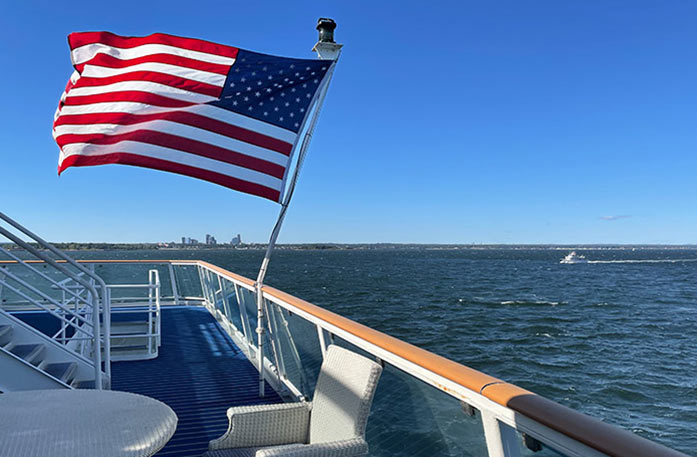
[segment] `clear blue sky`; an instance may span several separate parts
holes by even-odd
[[[206,39],[262,52],[312,58],[316,19],[322,15],[337,19],[337,40],[345,45],[280,241],[285,242],[579,243],[697,243],[697,1],[639,1],[361,2],[207,2],[138,2],[6,2],[0,17],[0,54],[3,95],[0,110],[0,209],[51,240],[128,242],[177,240],[184,235],[201,239],[208,232],[225,242],[239,232],[245,241],[265,242],[279,208],[274,203],[190,178],[119,165],[70,169],[59,178],[56,173],[58,149],[51,137],[52,114],[71,71],[66,35],[72,31],[105,30],[129,36],[163,32]]]

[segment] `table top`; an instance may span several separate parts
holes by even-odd
[[[177,417],[170,407],[152,398],[125,392],[101,390],[66,390],[41,390],[14,392],[0,394],[0,457],[149,457],[161,449],[173,435],[177,425]]]

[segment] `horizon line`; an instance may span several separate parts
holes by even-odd
[[[289,242],[287,243],[277,243],[276,246],[306,246],[313,245],[336,246],[450,246],[480,247],[485,246],[528,246],[569,247],[577,246],[594,247],[640,247],[660,246],[683,247],[697,247],[697,243],[570,243],[528,243],[522,242],[518,243],[512,242],[495,243],[475,242],[471,243],[445,242]],[[204,247],[208,248],[221,247],[236,247],[230,243],[205,244],[207,243],[187,244],[164,242],[115,242],[93,241],[51,241],[50,244],[63,245],[67,244],[84,245],[95,244],[116,246],[117,245],[141,245],[159,247]],[[268,242],[250,242],[237,245],[242,247],[255,246],[266,246]],[[11,242],[0,242],[0,245],[15,245]]]

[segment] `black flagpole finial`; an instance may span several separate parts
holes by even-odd
[[[334,43],[334,31],[336,27],[336,23],[333,19],[327,18],[319,18],[318,22],[316,27],[319,32],[319,42]]]

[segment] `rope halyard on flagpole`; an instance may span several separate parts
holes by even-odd
[[[296,165],[281,204],[281,209],[271,234],[255,285],[256,290],[257,318],[257,361],[259,372],[259,396],[264,397],[264,346],[265,320],[263,290],[263,283],[268,267],[271,254],[274,248],[291,199],[294,192],[298,177],[316,125],[340,52],[342,45],[333,42],[333,31],[336,26],[333,20],[320,17],[317,28],[319,31],[320,39],[313,49],[322,60],[333,60],[321,86],[318,91],[316,99],[312,105],[314,109],[310,122],[300,143]]]

